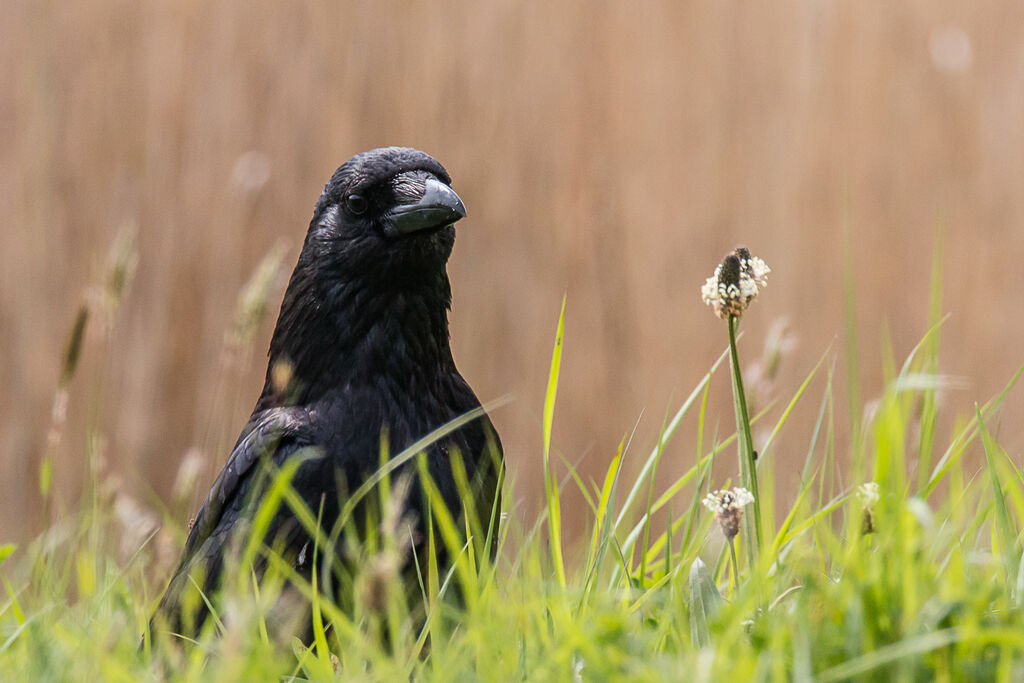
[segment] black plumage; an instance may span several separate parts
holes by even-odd
[[[444,168],[430,156],[414,149],[390,147],[353,156],[334,173],[317,202],[304,245],[286,291],[271,342],[266,381],[254,411],[197,516],[177,568],[156,614],[174,632],[195,632],[207,616],[202,603],[195,614],[184,615],[184,593],[196,586],[213,596],[222,579],[225,555],[244,542],[247,526],[267,484],[259,463],[268,461],[279,467],[292,457],[314,455],[300,464],[291,484],[312,511],[323,515],[321,525],[329,534],[347,495],[378,468],[383,437],[392,456],[450,420],[480,407],[479,400],[457,370],[450,349],[448,323],[451,293],[446,264],[454,244],[456,223],[466,212]],[[426,448],[428,467],[448,507],[457,518],[463,507],[449,462],[457,450],[474,485],[474,504],[485,525],[493,523],[491,512],[500,488],[501,446],[485,414]],[[285,505],[275,515],[264,541],[308,577],[311,536]],[[422,490],[414,484],[405,504],[414,528],[409,543],[422,543],[424,518]]]

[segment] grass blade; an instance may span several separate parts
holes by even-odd
[[[975,411],[981,435],[992,487],[995,521],[1001,548],[1000,549],[1007,576],[1008,584],[1015,580],[1017,572],[1016,563],[1021,554],[1017,546],[1017,538],[1008,510],[997,467],[998,453],[1001,449],[992,439],[986,427],[979,408],[976,404]]]
[[[563,296],[545,399],[543,419],[543,457],[546,501],[548,513],[548,522],[553,563],[558,583],[564,588],[566,584],[566,578],[561,536],[561,523],[559,491],[554,467],[550,463],[550,447],[554,412],[561,361],[566,297]]]
[[[722,598],[704,562],[698,557],[692,562],[689,578],[690,600],[690,634],[693,645],[699,648],[707,646],[711,643],[708,622],[715,613],[722,602]]]

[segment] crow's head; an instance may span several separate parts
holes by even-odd
[[[450,178],[444,168],[429,155],[411,148],[386,147],[356,155],[338,168],[326,186],[315,208],[304,250],[317,263],[317,270],[329,278],[332,273],[344,279],[376,273],[393,277],[400,272],[410,276],[416,271],[443,269],[454,243],[454,223],[466,215],[464,204],[450,186]]]
[[[456,237],[453,224],[467,214],[463,203],[450,186],[450,178],[442,166],[427,154],[410,148],[389,147],[358,154],[338,168],[319,197],[300,257],[287,288],[271,344],[267,380],[258,409],[294,401],[309,401],[336,386],[389,372],[407,375],[426,372],[434,376],[436,368],[451,365],[447,318],[452,294],[445,267]],[[301,393],[283,392],[274,382],[273,367],[285,360]]]

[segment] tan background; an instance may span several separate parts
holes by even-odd
[[[560,299],[569,294],[562,381],[554,438],[567,459],[598,477],[621,438],[645,410],[633,457],[645,454],[666,410],[686,395],[725,344],[725,329],[699,301],[698,288],[724,252],[743,241],[774,268],[769,287],[745,320],[744,358],[754,360],[771,321],[787,316],[800,344],[784,363],[776,388],[786,398],[837,335],[837,397],[845,396],[841,263],[844,231],[849,235],[857,286],[863,396],[869,400],[880,391],[881,328],[887,320],[896,355],[901,359],[927,328],[928,277],[934,234],[944,233],[945,310],[954,315],[943,331],[943,372],[969,379],[944,402],[955,413],[997,392],[1022,361],[1021,262],[1024,244],[1024,5],[1018,2],[658,2],[460,3],[393,1],[307,5],[252,0],[204,3],[187,0],[64,2],[10,0],[0,30],[0,387],[0,540],[21,537],[41,522],[36,472],[44,450],[63,344],[87,288],[101,280],[110,245],[123,226],[136,226],[137,267],[127,299],[109,325],[91,324],[55,461],[59,500],[75,501],[91,452],[150,504],[168,493],[182,457],[197,448],[207,463],[192,498],[197,504],[251,408],[264,374],[263,357],[284,280],[271,289],[270,316],[255,332],[250,355],[224,353],[238,292],[266,253],[282,239],[290,271],[318,192],[335,167],[355,152],[390,143],[421,147],[445,163],[469,209],[450,267],[454,287],[453,342],[461,369],[484,400],[512,392],[517,400],[494,415],[527,502],[536,501],[543,392]],[[823,386],[819,380],[774,453],[785,486],[804,455]],[[668,476],[691,465],[696,437],[689,421],[662,468]],[[715,381],[708,431],[731,425],[725,374]],[[1008,405],[1000,437],[1019,462],[1021,402]],[[232,179],[239,159],[249,172],[250,185]]]

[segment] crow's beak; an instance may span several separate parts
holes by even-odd
[[[446,226],[452,224],[467,215],[464,204],[457,194],[447,185],[433,178],[428,178],[425,182],[425,191],[420,200],[414,203],[399,205],[389,213],[390,222],[397,234],[402,235]]]

